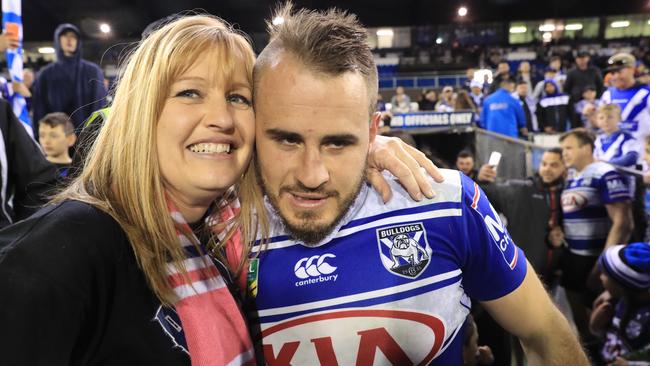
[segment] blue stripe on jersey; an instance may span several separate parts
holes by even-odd
[[[606,237],[600,238],[600,240],[596,239],[584,240],[580,240],[572,239],[570,245],[571,249],[578,250],[591,250],[602,249],[606,242]]]
[[[632,109],[628,115],[626,117],[626,121],[634,121],[640,112],[647,107],[648,96],[650,95],[650,93],[644,97],[643,100],[634,107]]]
[[[456,283],[462,278],[460,274],[451,278],[438,282],[410,290],[397,293],[392,293],[382,296],[358,301],[344,302],[339,304],[323,307],[310,307],[309,309],[290,313],[284,313],[280,315],[264,316],[258,318],[264,323],[270,323],[284,320],[286,319],[303,315],[317,311],[323,311],[347,308],[367,307],[375,305],[404,299],[423,294],[427,292],[437,290]],[[461,303],[464,306],[468,309],[468,307]]]
[[[607,208],[603,205],[604,206],[590,206],[586,207],[579,211],[573,212],[563,213],[563,220],[578,219],[598,219],[608,217]]]

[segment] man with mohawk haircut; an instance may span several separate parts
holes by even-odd
[[[377,92],[377,71],[367,41],[367,34],[354,15],[335,9],[324,11],[296,10],[288,2],[274,14],[285,22],[270,27],[270,44],[259,54],[254,71],[256,123],[256,168],[271,219],[269,240],[259,240],[253,248],[248,277],[266,363],[270,365],[462,365],[463,324],[471,306],[470,297],[480,301],[495,319],[521,340],[531,365],[587,365],[587,360],[567,322],[551,302],[521,250],[517,248],[484,194],[475,183],[457,171],[443,170],[444,183],[433,183],[437,197],[416,202],[390,178],[393,198],[384,205],[380,196],[368,188],[363,168],[367,165],[369,147],[376,135],[379,114],[374,111]]]

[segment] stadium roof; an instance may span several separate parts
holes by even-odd
[[[98,25],[105,22],[110,24],[117,38],[138,38],[142,30],[148,23],[171,14],[185,10],[200,9],[222,17],[247,32],[264,31],[264,20],[268,17],[277,1],[257,0],[66,0],[59,1],[45,0],[24,0],[23,5],[24,36],[26,41],[46,41],[51,39],[54,28],[60,23],[69,22],[79,25],[86,37],[100,37]],[[357,14],[365,25],[370,27],[436,24],[446,24],[458,21],[456,13],[458,6],[465,5],[470,9],[463,22],[483,22],[597,16],[620,14],[650,13],[650,0],[626,0],[622,1],[600,0],[395,0],[293,0],[297,6],[320,9],[336,6],[346,9]]]

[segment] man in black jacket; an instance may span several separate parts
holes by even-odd
[[[55,166],[47,161],[39,146],[29,135],[25,127],[16,117],[7,101],[0,99],[0,168],[1,172],[0,177],[0,228],[27,217],[40,208],[48,199],[47,195],[56,184],[57,170]]]
[[[502,213],[506,217],[508,229],[514,242],[522,248],[531,264],[540,275],[547,286],[552,286],[559,253],[558,249],[564,241],[561,229],[561,212],[560,197],[566,170],[562,158],[561,149],[555,148],[544,152],[538,173],[525,179],[514,179],[496,183],[496,169],[489,165],[482,166],[478,175],[478,181],[497,211]]]

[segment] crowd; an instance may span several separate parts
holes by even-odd
[[[5,98],[17,92],[32,99],[33,132],[23,127],[5,100],[0,100],[2,215],[0,238],[0,364],[107,365],[136,364],[177,365],[332,364],[368,364],[385,363],[442,365],[511,364],[510,335],[519,338],[529,364],[588,365],[581,339],[593,364],[650,365],[650,238],[633,238],[634,223],[647,220],[634,214],[636,180],[616,169],[650,161],[649,88],[634,81],[637,62],[631,54],[617,54],[610,59],[606,83],[583,52],[576,54],[576,67],[565,72],[553,57],[540,81],[524,61],[512,75],[508,63],[499,63],[491,83],[474,79],[471,69],[464,89],[425,90],[417,104],[419,110],[445,112],[473,110],[484,128],[513,137],[527,136],[530,132],[562,133],[559,147],[544,152],[537,175],[502,182],[494,165],[476,166],[470,150],[458,154],[455,170],[438,170],[424,154],[401,140],[378,135],[383,103],[378,97],[378,78],[365,30],[353,15],[344,12],[297,10],[287,3],[276,12],[285,22],[270,27],[270,42],[256,58],[247,39],[221,19],[206,15],[172,16],[149,26],[122,66],[114,88],[108,93],[100,67],[81,58],[81,32],[72,24],[59,25],[53,36],[58,60],[39,71],[33,85],[12,85]],[[547,294],[560,286],[565,290],[579,338]],[[409,113],[414,103],[401,86],[390,100],[392,113]],[[0,35],[0,47],[15,47]]]

